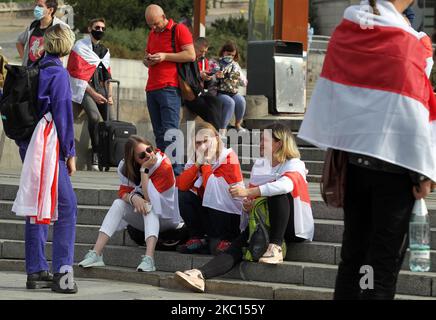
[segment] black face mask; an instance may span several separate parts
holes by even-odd
[[[97,41],[101,40],[104,36],[104,33],[106,32],[102,31],[92,30],[91,33],[94,39],[98,40]]]

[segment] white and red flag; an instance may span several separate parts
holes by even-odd
[[[371,156],[406,168],[436,180],[436,101],[427,72],[431,70],[432,54],[428,36],[421,32],[416,32],[389,1],[377,1],[380,16],[367,11],[369,1],[362,1],[362,5],[352,6],[346,9],[343,20],[332,35],[321,75],[317,83],[309,106],[300,130],[299,137],[323,149],[330,148]]]
[[[109,49],[106,54],[102,59],[93,51],[92,42],[90,37],[87,37],[76,42],[70,54],[67,67],[70,77],[70,83],[72,90],[72,100],[77,103],[81,104],[88,84],[100,63],[111,73],[110,66],[110,54]]]
[[[59,142],[55,125],[51,113],[47,113],[39,122],[34,131],[26,153],[20,178],[20,185],[12,209],[18,216],[29,217],[32,224],[49,224],[58,219],[58,187],[59,165]]]
[[[180,221],[179,207],[178,202],[178,192],[176,186],[176,181],[170,160],[164,153],[157,149],[155,155],[156,153],[157,162],[149,171],[150,180],[148,184],[147,191],[154,213],[160,216],[164,219],[168,219],[177,223]],[[124,159],[120,162],[117,170],[121,181],[119,192],[121,198],[125,193],[129,193],[134,190],[142,194],[143,193],[141,184],[136,185],[123,174],[125,163]]]
[[[306,178],[308,172],[303,161],[299,159],[292,159],[273,168],[270,161],[265,158],[261,158],[256,160],[252,168],[249,184],[249,188],[256,187],[260,187],[262,195],[271,196],[281,194],[285,194],[286,190],[291,190],[291,195],[293,199],[294,209],[294,220],[295,236],[312,241],[314,234],[314,223],[308,186]],[[264,188],[269,186],[269,188]]]

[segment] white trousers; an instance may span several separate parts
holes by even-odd
[[[123,230],[129,225],[139,230],[144,231],[145,235],[145,240],[152,236],[158,237],[160,231],[164,231],[172,229],[176,229],[181,221],[175,221],[167,219],[163,219],[152,210],[149,214],[145,215],[135,212],[132,206],[121,199],[117,199],[113,203],[110,209],[106,215],[99,231],[104,233],[110,237],[117,231]]]

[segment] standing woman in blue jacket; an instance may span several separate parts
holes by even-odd
[[[45,55],[39,63],[40,67],[38,97],[38,110],[41,121],[48,119],[50,112],[56,130],[58,145],[58,161],[57,218],[54,223],[53,232],[53,263],[52,267],[54,275],[50,274],[48,264],[45,257],[45,246],[48,234],[48,224],[32,223],[31,218],[27,217],[25,231],[25,246],[27,281],[26,288],[31,289],[51,288],[54,292],[65,293],[77,293],[77,286],[72,275],[72,269],[74,253],[75,229],[77,214],[77,202],[70,178],[76,171],[75,160],[75,151],[74,128],[71,91],[68,73],[64,68],[60,58],[69,54],[74,43],[75,36],[68,26],[60,25],[55,25],[46,30],[44,37],[44,43]],[[20,155],[24,162],[23,171],[24,172],[28,159],[37,158],[38,154],[31,154],[26,156],[33,157],[25,160],[27,151],[35,150],[35,138],[31,140],[18,142]],[[20,189],[23,188],[23,198],[27,196],[32,197],[28,190],[32,188],[31,184],[21,185],[24,177],[20,183]],[[48,156],[50,150],[45,150],[44,156]],[[50,167],[57,165],[50,163]]]

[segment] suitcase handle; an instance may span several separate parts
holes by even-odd
[[[107,92],[109,92],[109,84],[112,83],[116,83],[117,85],[117,96],[116,107],[117,121],[119,121],[119,116],[120,98],[120,80],[110,79],[105,81],[105,87],[107,88]],[[105,120],[109,121],[109,112],[107,112],[107,119]]]

